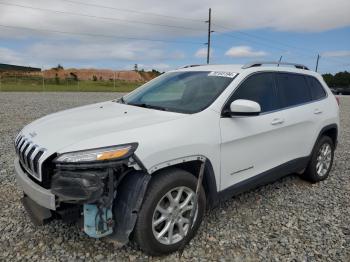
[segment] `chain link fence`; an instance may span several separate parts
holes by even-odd
[[[27,91],[44,92],[48,92],[53,91],[57,92],[61,91],[70,92],[83,92],[87,91],[106,92],[130,92],[143,83],[116,79],[102,80],[95,77],[91,80],[79,80],[78,78],[68,77],[63,79],[58,77],[52,78],[46,78],[43,73],[33,74],[26,74],[7,72],[0,72],[0,92],[16,92],[14,91],[23,92]]]

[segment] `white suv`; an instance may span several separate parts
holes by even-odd
[[[246,66],[225,65],[190,66],[166,73],[144,85],[120,99],[81,107],[49,115],[31,123],[20,132],[15,141],[17,156],[15,160],[16,179],[24,192],[23,203],[33,221],[39,225],[57,218],[67,221],[83,220],[84,230],[91,237],[107,237],[124,245],[132,238],[145,252],[154,255],[166,254],[181,249],[194,235],[200,224],[206,208],[214,206],[221,200],[255,187],[268,183],[291,173],[299,173],[301,177],[313,182],[325,179],[331,170],[339,129],[339,109],[336,99],[320,75],[296,64],[255,63]]]

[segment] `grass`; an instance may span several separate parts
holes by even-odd
[[[14,81],[6,81],[6,79],[0,82],[0,91],[12,92],[38,92],[42,91],[47,92],[129,92],[133,90],[144,83],[137,82],[133,82],[117,80],[116,79],[115,86],[113,81],[92,81],[88,80],[84,81],[66,80],[62,80],[58,83],[53,80],[45,80],[43,85],[42,79],[17,79]]]

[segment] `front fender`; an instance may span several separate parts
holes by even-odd
[[[117,189],[117,195],[113,205],[113,212],[115,224],[113,234],[108,236],[109,239],[116,242],[121,245],[124,245],[128,243],[130,234],[133,230],[137,219],[139,209],[140,210],[147,187],[150,180],[151,176],[145,172],[132,172],[125,177],[120,184]]]

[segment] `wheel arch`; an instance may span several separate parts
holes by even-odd
[[[315,142],[315,145],[319,139],[323,136],[329,136],[332,140],[335,147],[337,146],[338,138],[338,128],[337,124],[331,124],[322,128]]]
[[[193,176],[198,177],[201,164],[202,164],[204,159],[206,159],[205,166],[204,175],[202,184],[206,194],[207,202],[208,206],[211,207],[216,206],[218,202],[218,195],[216,179],[213,167],[211,162],[208,158],[198,157],[195,159],[189,159],[188,161],[182,160],[180,163],[176,162],[173,164],[166,165],[159,168],[150,175],[155,176],[164,171],[168,169],[170,170],[175,168],[184,170],[192,174]]]

